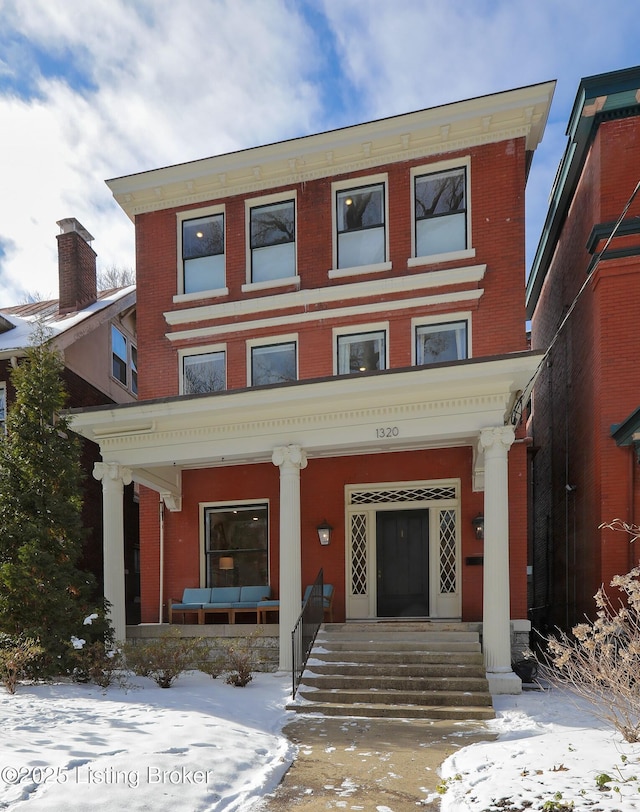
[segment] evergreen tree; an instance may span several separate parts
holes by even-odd
[[[67,418],[60,413],[68,399],[62,379],[63,363],[49,345],[44,327],[40,326],[35,332],[25,360],[12,371],[11,379],[15,392],[15,400],[8,410],[5,436],[0,439],[0,631],[36,638],[47,653],[49,669],[55,671],[69,667],[72,637],[94,637],[106,628],[104,622],[88,627],[83,622],[92,612],[91,602],[95,591],[95,577],[78,569],[83,541],[80,451],[79,438],[69,430]]]

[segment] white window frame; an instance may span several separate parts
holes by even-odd
[[[447,261],[455,261],[475,258],[475,251],[472,240],[472,227],[471,192],[472,184],[470,156],[413,167],[410,172],[411,240],[411,256],[407,264],[409,268]],[[465,169],[466,183],[465,195],[466,199],[466,249],[424,256],[416,256],[416,229],[415,206],[415,183],[416,177],[425,175],[443,173],[454,169]]]
[[[226,234],[226,213],[224,205],[214,205],[176,213],[177,233],[177,284],[176,288],[177,294],[173,298],[174,303],[186,302],[204,298],[222,297],[229,294],[228,286],[189,293],[185,293],[184,284],[183,247],[182,243],[183,223],[190,220],[222,214],[224,226],[224,250],[223,257],[225,278],[226,282],[226,251],[227,247]]]
[[[338,341],[339,337],[361,334],[385,332],[385,370],[389,370],[389,321],[384,322],[368,323],[362,325],[358,324],[333,328],[332,333],[332,340],[333,372],[334,376],[339,376],[339,358]],[[344,373],[340,376],[346,376],[353,373]]]
[[[378,173],[378,174],[359,177],[352,177],[346,180],[333,182],[331,186],[332,236],[332,268],[328,273],[329,278],[338,278],[366,274],[388,272],[392,270],[392,264],[389,258],[389,186],[387,173]],[[339,192],[369,186],[380,185],[384,186],[384,220],[385,242],[385,261],[381,263],[338,269],[338,233],[337,210],[337,196]]]
[[[470,311],[463,311],[461,312],[449,312],[437,315],[431,315],[423,317],[414,317],[411,321],[411,360],[412,366],[417,366],[417,327],[464,322],[466,322],[467,328],[467,359],[473,358],[472,347],[472,315]]]
[[[249,199],[245,199],[245,244],[246,266],[246,282],[241,288],[242,292],[248,292],[289,285],[300,286],[300,280],[298,272],[298,230],[297,190],[292,189],[284,192]],[[251,211],[255,208],[292,200],[294,207],[295,239],[294,243],[294,275],[258,282],[252,282],[251,218]]]
[[[2,411],[0,408],[0,432],[6,434],[7,408],[8,408],[7,397],[7,385],[5,381],[0,381],[0,407],[4,406],[4,416],[2,416]]]
[[[250,387],[254,386],[252,379],[252,350],[257,347],[284,345],[285,344],[295,344],[296,360],[296,380],[299,380],[299,337],[298,333],[292,333],[290,334],[273,336],[256,339],[251,339],[246,342],[246,372],[247,386]]]
[[[137,397],[138,389],[137,382],[138,378],[137,355],[137,344],[130,335],[121,325],[111,322],[109,326],[110,366],[110,378],[118,385],[125,389],[130,393]],[[114,375],[113,366],[113,361],[115,353],[113,343],[113,332],[115,329],[123,338],[125,342],[125,346],[126,358],[122,359],[125,363],[126,369],[126,382],[124,382]],[[133,373],[135,369],[136,375],[136,383],[134,387],[133,383]],[[136,362],[133,361],[133,351],[136,350]]]
[[[227,391],[227,347],[226,343],[221,343],[194,348],[178,349],[179,381],[179,395],[185,395],[184,376],[184,361],[185,357],[192,357],[200,355],[205,355],[215,353],[224,353],[225,363],[225,378],[223,390],[215,390],[218,391]]]

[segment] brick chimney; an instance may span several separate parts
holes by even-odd
[[[58,244],[59,288],[59,311],[60,315],[81,310],[97,300],[96,265],[96,254],[89,244],[94,238],[75,218],[67,218],[56,222],[62,232],[57,236]]]

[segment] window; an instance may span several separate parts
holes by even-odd
[[[251,207],[249,218],[251,265],[251,281],[256,284],[296,276],[295,227],[295,209],[294,200],[285,200]]]
[[[182,220],[182,251],[183,273],[183,290],[184,294],[223,288],[225,284],[224,225],[224,213],[214,215]]]
[[[295,341],[290,343],[276,344],[261,346],[255,346],[251,348],[251,383],[255,386],[269,384],[278,384],[297,380],[297,370],[296,347]]]
[[[385,211],[384,183],[336,191],[337,262],[338,269],[349,268],[367,265],[375,265],[386,261]]]
[[[0,433],[6,433],[7,402],[6,382],[0,382]]]
[[[123,332],[113,325],[111,326],[112,377],[124,386],[128,388],[133,394],[137,394],[138,390],[137,365],[137,349],[131,341]]]
[[[224,350],[193,355],[186,355],[182,356],[183,391],[185,395],[208,393],[226,390],[226,363]]]
[[[268,506],[263,504],[205,508],[204,534],[205,579],[207,587],[230,586],[264,585],[268,583]]]
[[[422,325],[416,327],[416,363],[419,365],[460,360],[467,358],[468,351],[467,344],[467,321]]]
[[[368,371],[386,369],[386,336],[385,331],[371,332],[337,336],[337,345],[338,361],[337,366],[338,374],[342,375]]]
[[[467,249],[467,219],[466,168],[460,167],[441,172],[418,175],[414,179],[415,221],[415,252],[417,257],[460,251]]]

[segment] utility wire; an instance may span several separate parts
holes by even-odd
[[[518,424],[521,418],[524,407],[530,396],[538,376],[560,334],[575,308],[581,296],[592,279],[599,264],[625,217],[636,196],[640,190],[640,180],[639,180],[614,226],[603,248],[597,255],[591,271],[586,278],[564,316],[533,374],[513,406],[507,422],[514,426]]]

